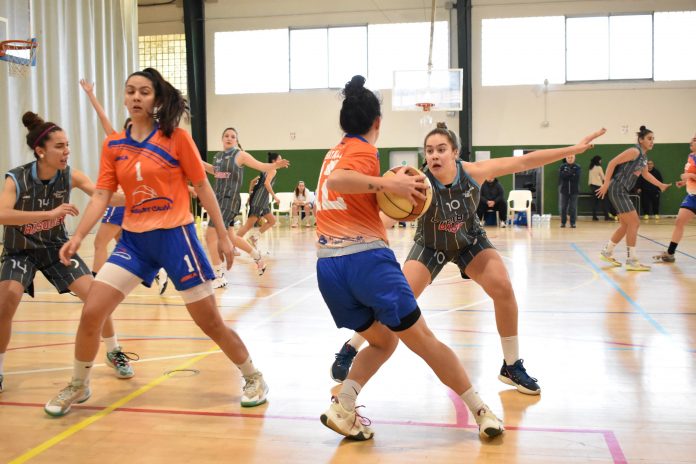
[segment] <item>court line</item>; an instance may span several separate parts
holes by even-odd
[[[576,244],[571,242],[570,246],[607,282],[651,325],[657,331],[663,335],[669,337],[672,335],[660,325],[645,309],[634,300],[614,281],[600,268],[593,262],[590,259]]]
[[[643,234],[638,234],[638,236],[644,239],[664,247],[667,248],[669,246],[662,243],[647,236],[641,235]],[[695,260],[696,260],[696,256],[693,256],[678,249],[677,248],[676,252],[686,256]]]
[[[140,408],[130,408],[118,407],[115,412],[147,414],[181,415],[211,417],[219,417],[270,420],[279,420],[317,422],[317,418],[313,416],[290,416],[275,414],[265,414],[230,412],[156,409]],[[603,437],[613,461],[616,464],[628,464],[616,435],[612,430],[602,429],[576,428],[548,427],[506,426],[506,431],[559,433],[572,434],[598,434]],[[469,424],[466,420],[462,421],[457,413],[457,423],[446,423],[394,420],[373,420],[373,424],[381,424],[412,427],[448,428],[479,430],[475,424]],[[44,407],[37,403],[0,402],[0,406],[31,407]],[[73,409],[88,410],[100,410],[101,406],[93,406],[75,405]],[[9,464],[14,464],[14,460]],[[454,392],[450,393],[456,396]],[[468,412],[464,411],[468,416]]]
[[[170,374],[164,374],[135,391],[125,396],[108,406],[106,408],[70,427],[66,430],[51,438],[11,461],[9,464],[21,464],[60,443],[95,422],[103,418],[121,406],[126,404],[145,393],[169,378]],[[288,310],[309,298],[312,294],[308,294],[291,304],[272,313],[266,318],[253,325],[254,328],[261,326],[268,320]],[[173,371],[185,369],[212,354],[221,352],[221,350],[213,350],[204,353],[183,363],[170,371]]]

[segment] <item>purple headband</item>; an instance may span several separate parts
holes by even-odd
[[[41,142],[46,135],[52,130],[57,127],[59,127],[54,124],[50,124],[37,138],[32,146],[32,150],[34,150]]]

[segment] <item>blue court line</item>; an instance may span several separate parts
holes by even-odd
[[[665,245],[662,243],[646,236],[639,234],[638,235],[638,236],[644,239],[664,247],[668,249],[668,245]],[[684,252],[677,249],[676,252],[683,255],[693,259],[696,260],[696,257]]]
[[[587,264],[605,280],[630,303],[643,318],[653,326],[653,328],[663,335],[670,337],[670,334],[646,311],[625,292],[618,284],[608,277],[606,273],[593,262],[589,258],[575,243],[570,243],[571,247],[584,259]]]

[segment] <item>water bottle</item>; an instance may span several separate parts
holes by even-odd
[[[534,214],[532,217],[532,226],[535,227],[540,227],[541,223],[541,216],[538,214]]]
[[[545,227],[549,228],[550,227],[551,215],[549,214],[544,214],[542,217],[542,222],[544,226]]]

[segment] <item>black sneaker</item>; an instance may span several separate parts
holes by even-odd
[[[0,376],[0,393],[3,392],[4,387],[3,383],[4,377],[1,373]]]
[[[512,365],[507,365],[504,360],[498,377],[502,382],[516,387],[519,392],[531,395],[540,395],[540,388],[537,383],[537,379],[529,376],[523,364],[523,360],[519,359]]]
[[[346,342],[341,349],[335,356],[335,360],[331,367],[330,375],[333,380],[341,384],[346,378],[348,374],[354,358],[358,351],[347,342]]]

